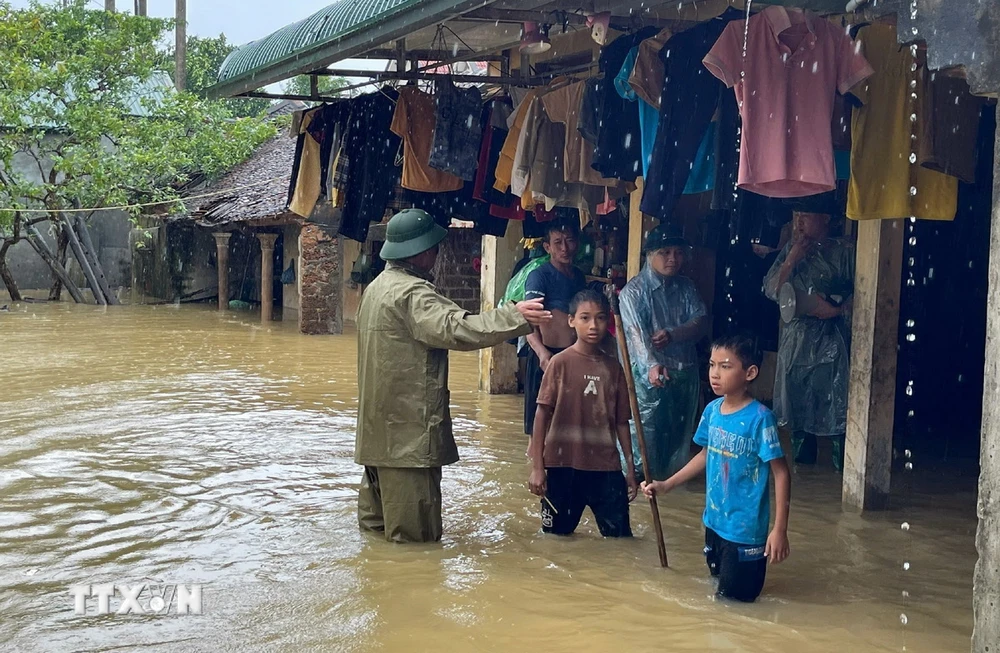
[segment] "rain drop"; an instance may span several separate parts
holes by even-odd
[[[910,524],[907,522],[903,522],[901,525],[901,530],[905,531],[909,531],[910,529]]]
[[[900,614],[900,621],[902,625],[907,625],[908,621],[908,619],[906,614]]]
[[[910,563],[908,562],[904,562],[903,565],[903,569],[904,571],[908,571],[910,568]]]
[[[910,189],[910,195],[912,196],[916,196],[917,192],[917,188],[915,186],[911,186]]]

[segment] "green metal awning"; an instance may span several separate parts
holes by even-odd
[[[214,98],[239,95],[291,77],[324,68],[335,62],[358,55],[383,43],[407,36],[415,31],[486,4],[490,0],[339,0],[309,17],[282,28],[266,37],[242,46],[229,55],[220,68],[219,83],[205,90],[208,96]]]

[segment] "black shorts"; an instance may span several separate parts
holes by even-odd
[[[547,467],[547,497],[552,506],[542,498],[541,505],[542,526],[545,533],[568,535],[573,533],[581,520],[584,508],[590,506],[602,537],[632,537],[629,521],[629,503],[624,475],[619,471],[583,471],[565,467]]]
[[[524,395],[525,399],[524,414],[524,431],[526,435],[532,435],[535,415],[537,408],[537,400],[544,373],[540,366],[540,360],[535,352],[529,345],[527,356],[524,384]],[[565,349],[549,348],[553,356]]]
[[[754,602],[761,593],[765,579],[767,567],[767,560],[764,556],[764,545],[745,545],[734,543],[723,538],[711,529],[706,528],[705,537],[705,549],[706,561],[712,575],[718,578],[717,596],[744,602]]]

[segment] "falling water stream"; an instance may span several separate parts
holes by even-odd
[[[596,651],[623,650],[812,652],[969,650],[975,524],[975,477],[944,474],[914,475],[902,511],[858,515],[840,509],[840,478],[827,468],[794,470],[789,561],[770,569],[763,598],[751,606],[716,602],[702,556],[702,482],[660,500],[672,568],[659,569],[648,509],[639,501],[631,507],[635,540],[602,540],[589,520],[569,539],[541,535],[536,502],[527,491],[520,398],[478,394],[476,355],[452,355],[452,407],[462,460],[444,471],[445,539],[439,546],[398,546],[360,534],[356,528],[356,485],[362,472],[352,461],[356,396],[356,336],[300,336],[291,321],[263,328],[248,314],[221,314],[204,307],[111,307],[19,304],[0,317],[0,651],[304,651]],[[69,585],[148,581],[204,584],[202,615],[75,615]],[[910,568],[901,587],[900,554],[904,546]]]

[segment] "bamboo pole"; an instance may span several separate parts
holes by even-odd
[[[643,427],[640,415],[632,368],[617,296],[612,296],[612,306],[617,340],[621,353],[633,419],[636,429],[636,433],[647,482],[651,480],[648,476],[648,459]],[[660,519],[656,497],[654,496],[649,499],[655,533],[657,540],[658,553],[661,566],[665,568],[669,566],[668,562],[662,525]]]
[[[32,224],[25,227],[28,234],[26,239],[32,247],[49,266],[52,270],[61,280],[64,286],[76,303],[87,303],[83,295],[79,289],[69,276],[65,269],[60,266],[54,255],[49,249],[42,238],[36,227]]]

